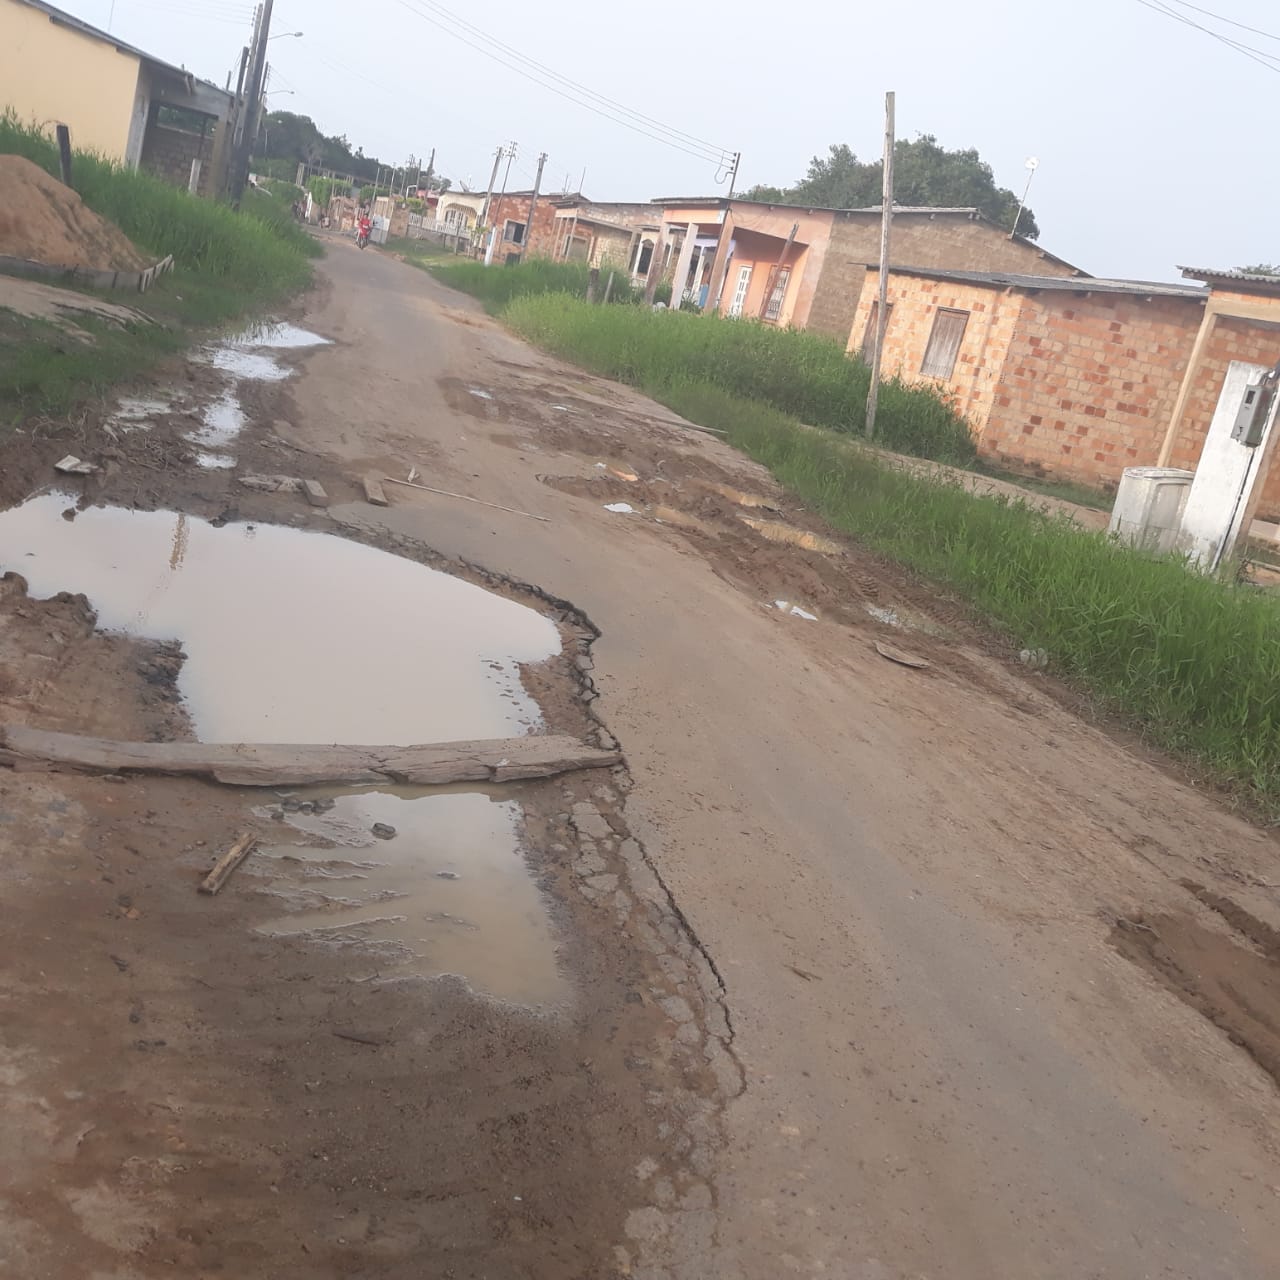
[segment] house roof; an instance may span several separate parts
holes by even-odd
[[[881,217],[882,205],[853,208],[835,208],[781,204],[773,202],[746,200],[736,197],[656,198],[652,203],[660,207],[669,205],[698,208],[722,208],[732,204],[750,205],[755,207],[781,210],[800,209],[810,213],[831,213],[842,217],[859,216]],[[983,223],[1005,235],[1005,231],[975,207],[963,207],[903,206],[894,204],[894,217],[909,216],[961,218]],[[1050,252],[1034,241],[1020,235],[1011,235],[1009,239],[1035,252],[1041,257],[1068,269],[1073,275],[1088,278],[1088,273],[1066,260]]]
[[[1058,291],[1078,294],[1101,293],[1148,297],[1180,297],[1203,300],[1209,295],[1203,287],[1189,284],[1117,279],[1101,279],[1087,276],[1061,277],[1002,272],[979,272],[895,265],[890,268],[893,273],[1001,288],[1012,288],[1027,291]],[[867,268],[875,269],[878,264],[870,263]]]
[[[1244,292],[1254,292],[1280,297],[1280,276],[1238,269],[1221,270],[1187,267],[1178,267],[1185,278],[1202,281],[1210,285],[1230,285]]]
[[[89,38],[110,45],[119,52],[130,54],[156,68],[188,81],[198,81],[205,86],[217,89],[220,94],[226,92],[211,82],[196,76],[185,68],[177,66],[155,57],[145,51],[122,40],[43,0],[17,0],[17,2],[45,13],[53,24],[65,27]]]

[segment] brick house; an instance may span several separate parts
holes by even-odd
[[[651,253],[660,231],[661,211],[653,204],[621,202],[593,202],[579,196],[555,198],[557,226],[555,257],[562,261],[580,261],[595,267],[613,267],[625,270],[635,278],[647,272]]]
[[[972,424],[981,456],[1015,471],[1115,490],[1125,467],[1162,464],[1195,470],[1230,360],[1273,366],[1280,358],[1280,280],[1266,276],[1244,281],[1235,273],[1185,273],[1222,286],[1022,275],[895,267],[889,278],[889,311],[883,360],[884,373],[939,386]],[[870,354],[877,294],[876,272],[869,271],[849,337],[849,351]],[[1267,513],[1280,512],[1280,471],[1264,479],[1262,503]]]
[[[556,254],[560,225],[556,217],[558,201],[570,198],[571,193],[540,193],[533,208],[533,219],[526,244],[525,231],[534,194],[532,190],[493,194],[486,223],[498,231],[493,260],[501,263],[512,256],[553,258]],[[573,198],[582,199],[581,193],[572,193]]]
[[[869,263],[879,259],[881,208],[840,210],[778,205],[732,198],[664,198],[654,202],[662,212],[660,239],[664,267],[679,284],[683,296],[707,310],[819,331],[844,341],[849,334]],[[1019,271],[1065,277],[1086,274],[1023,237],[1012,237],[973,208],[894,208],[893,261],[941,268]]]

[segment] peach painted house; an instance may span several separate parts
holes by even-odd
[[[700,307],[729,316],[755,318],[771,324],[813,329],[844,340],[848,335],[869,263],[879,256],[880,208],[841,210],[769,204],[734,198],[662,198],[654,202],[662,212],[659,239],[664,271],[673,279],[673,292]],[[1022,237],[1011,237],[973,208],[895,208],[893,260],[942,268],[1023,271],[1067,277],[1082,276],[1084,272]]]

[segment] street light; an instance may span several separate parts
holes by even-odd
[[[269,37],[268,42],[281,38],[300,38],[305,34],[301,31],[296,31],[292,32],[283,32]]]

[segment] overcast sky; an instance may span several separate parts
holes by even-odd
[[[1181,0],[974,0],[808,1],[789,7],[758,0],[701,0],[701,4],[633,8],[608,0],[574,6],[519,0],[276,0],[273,31],[305,33],[272,43],[273,83],[272,107],[311,115],[326,134],[345,134],[368,153],[395,161],[437,147],[437,168],[456,182],[484,188],[497,143],[512,139],[520,145],[511,185],[530,186],[538,152],[548,152],[546,185],[575,187],[585,168],[585,192],[597,200],[716,193],[716,163],[657,142],[532,83],[436,25],[442,7],[558,74],[674,130],[743,156],[739,189],[755,182],[789,183],[802,175],[810,157],[843,140],[865,159],[881,152],[883,91],[896,90],[899,137],[931,132],[947,147],[976,147],[1004,186],[1021,189],[1031,154],[1041,161],[1030,194],[1045,247],[1093,273],[1155,279],[1176,278],[1176,264],[1222,268],[1280,259],[1280,234],[1270,202],[1280,191],[1273,148],[1280,75],[1280,9],[1275,0],[1196,0],[1197,6],[1274,35],[1222,25]],[[222,85],[250,35],[252,3],[225,0],[60,0],[67,10]],[[1273,57],[1265,66],[1150,7],[1162,5]]]

